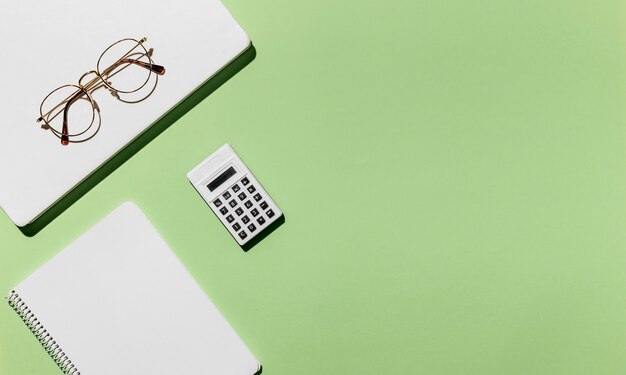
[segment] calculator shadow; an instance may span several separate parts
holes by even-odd
[[[25,236],[31,237],[35,235],[103,180],[184,115],[254,60],[256,56],[256,49],[251,43],[250,47],[197,89],[127,146],[121,150],[63,197],[33,222],[23,227],[18,227]]]
[[[245,251],[243,252],[247,252],[255,246],[261,241],[272,233],[286,221],[284,213],[283,215],[267,227],[260,233],[255,237],[241,247]]]

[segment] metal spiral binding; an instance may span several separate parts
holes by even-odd
[[[81,374],[66,354],[38,320],[26,304],[15,291],[12,291],[8,297],[5,297],[9,304],[17,313],[31,331],[64,374],[69,375],[79,375]]]

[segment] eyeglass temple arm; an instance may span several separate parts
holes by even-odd
[[[159,75],[165,74],[165,67],[160,65],[147,63],[142,61],[128,58],[126,58],[117,61],[117,62],[107,69],[107,72],[111,72],[118,66],[122,64],[134,64],[144,68],[150,70]]]
[[[68,119],[68,115],[70,106],[84,95],[86,93],[82,90],[80,90],[70,98],[67,102],[63,111],[63,124],[61,138],[61,145],[68,145],[69,143]]]

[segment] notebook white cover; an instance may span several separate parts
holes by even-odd
[[[4,2],[0,11],[0,78],[2,85],[0,92],[0,130],[2,137],[0,148],[0,206],[17,226],[25,226],[33,221],[95,170],[250,46],[250,39],[219,0],[190,0],[166,3],[134,0],[63,0],[53,1],[21,0]],[[129,37],[138,39],[148,37],[146,45],[154,48],[153,60],[167,69],[154,92],[146,101],[136,104],[125,104],[118,101],[105,90],[99,90],[93,95],[102,113],[102,125],[98,134],[87,143],[64,146],[48,131],[42,130],[37,122],[40,102],[52,90],[64,84],[75,84],[83,73],[95,69],[98,58],[105,48],[117,40]]]
[[[45,329],[50,338],[40,337],[40,341],[55,342],[59,348],[56,359],[66,365],[65,373],[87,375],[142,374],[253,375],[261,369],[259,363],[212,303],[137,206],[127,203],[120,207],[16,287],[10,297],[36,332]],[[30,318],[25,314],[25,309],[33,314]]]

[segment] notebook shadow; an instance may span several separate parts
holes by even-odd
[[[255,237],[241,247],[245,251],[243,252],[247,252],[255,246],[261,241],[268,236],[273,232],[279,227],[285,223],[286,219],[283,212],[283,215],[267,227],[260,233]]]
[[[251,43],[250,47],[192,93],[179,104],[172,109],[131,143],[121,150],[63,197],[33,222],[23,227],[18,227],[25,236],[31,237],[35,235],[78,200],[159,135],[184,115],[255,59],[257,51]]]

